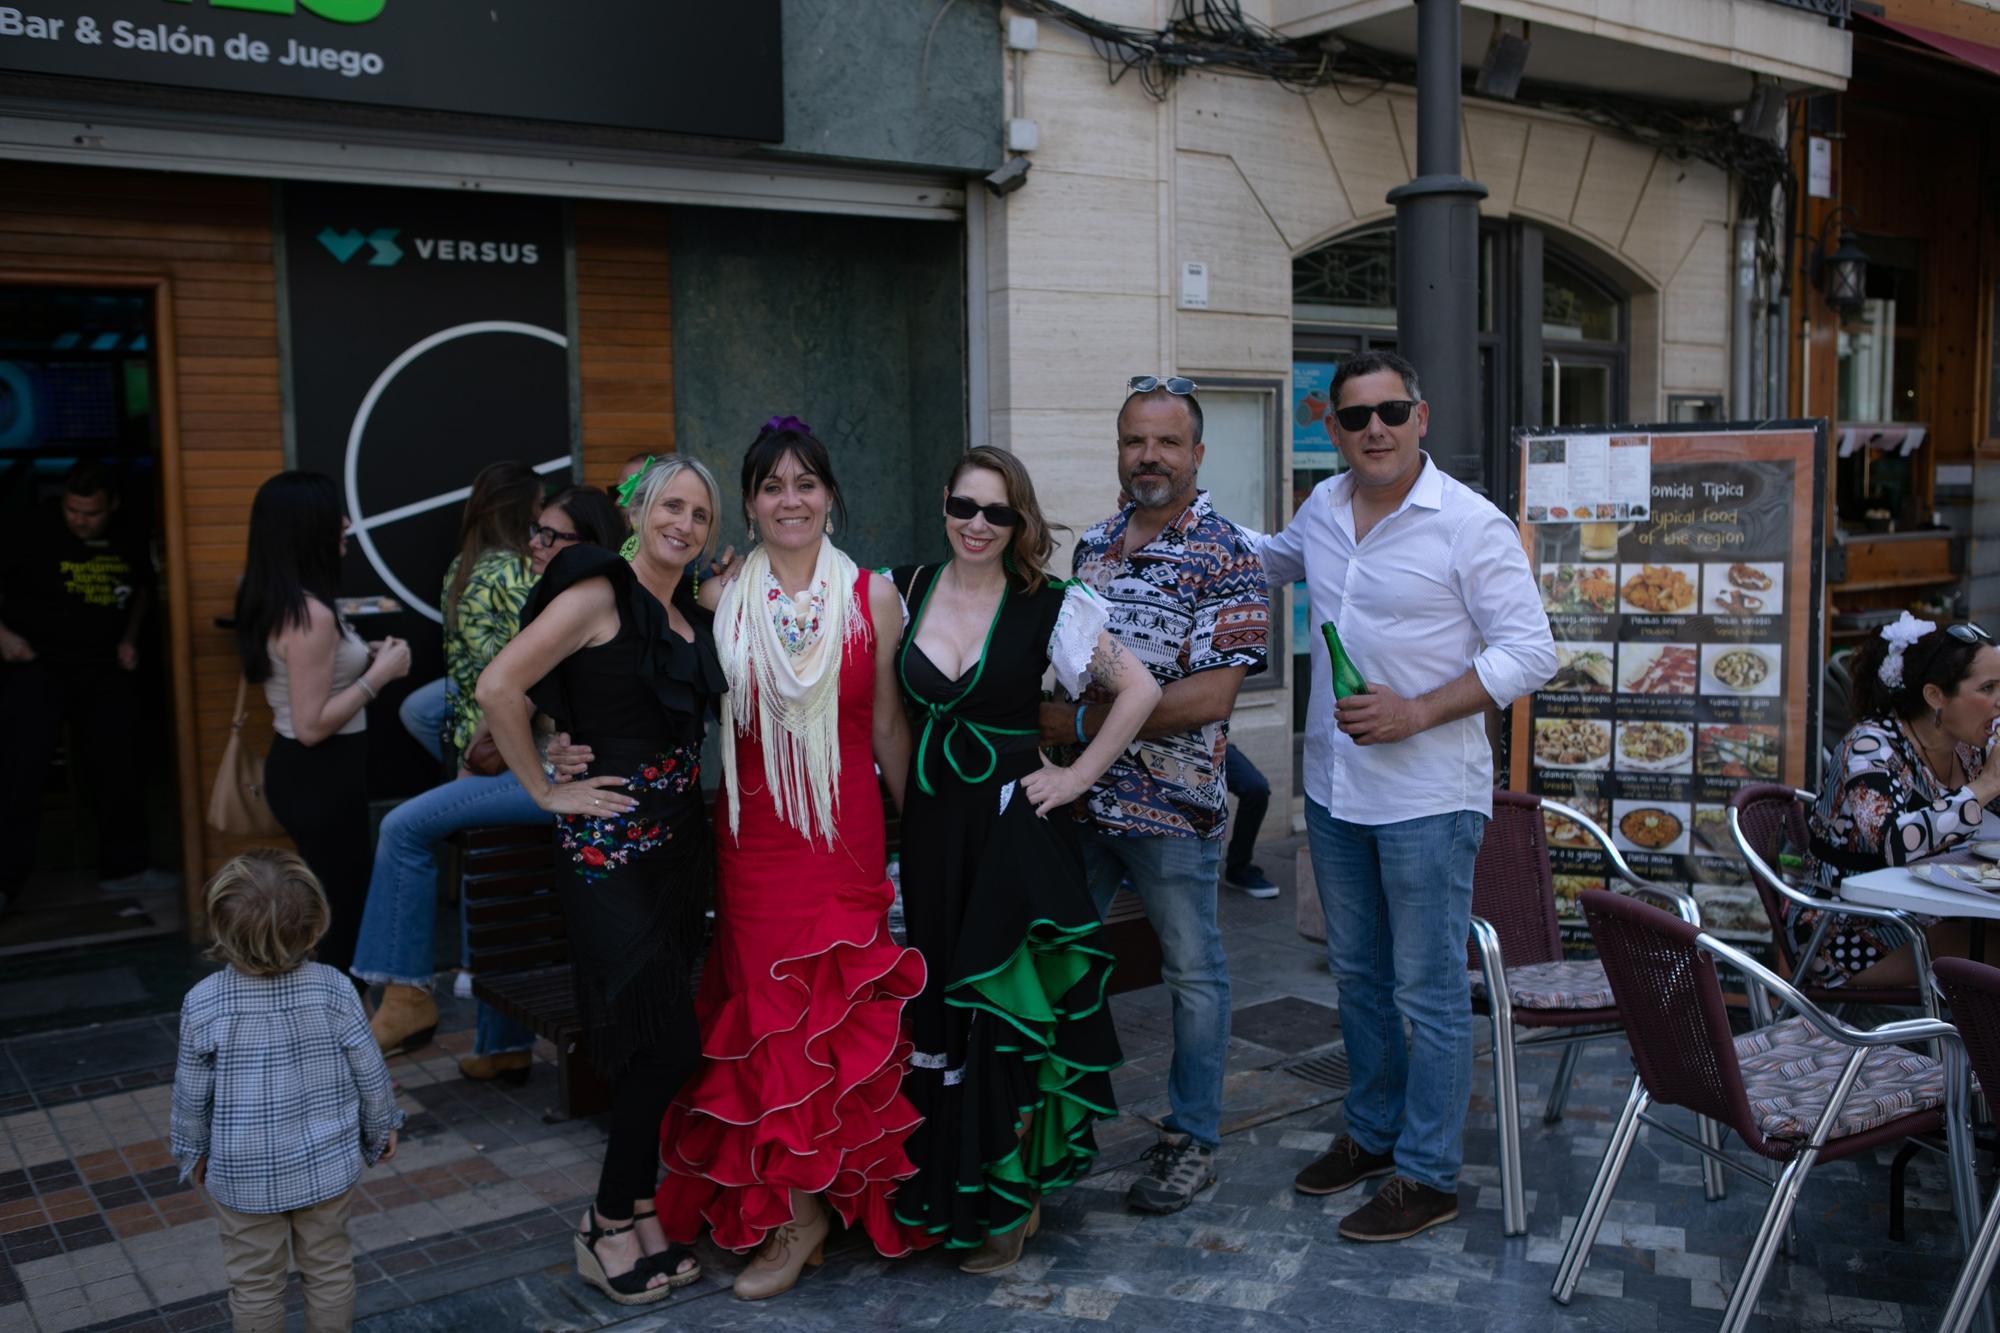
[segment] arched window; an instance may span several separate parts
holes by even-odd
[[[1552,246],[1544,250],[1541,297],[1542,379],[1541,425],[1603,424],[1625,419],[1627,367],[1626,304],[1623,296]]]

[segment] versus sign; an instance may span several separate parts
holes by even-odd
[[[728,4],[667,4],[659,0],[481,0],[477,5],[422,0],[23,0],[0,5],[0,70],[478,115],[776,142],[783,137],[779,0],[733,0]]]
[[[521,459],[560,483],[570,470],[570,408],[560,204],[533,198],[288,184],[283,195],[292,414],[296,423],[297,466],[326,473],[341,484],[353,530],[342,590],[391,594],[418,615],[438,621],[439,592],[470,480],[482,466],[498,459]],[[434,639],[420,620],[393,630],[427,650]]]

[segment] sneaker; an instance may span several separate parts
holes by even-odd
[[[1127,1206],[1138,1211],[1160,1214],[1176,1213],[1192,1202],[1196,1194],[1217,1180],[1214,1164],[1215,1150],[1197,1145],[1187,1134],[1167,1133],[1144,1155],[1151,1161],[1150,1173],[1133,1184],[1126,1196]]]
[[[1243,892],[1246,896],[1257,899],[1269,899],[1279,897],[1280,888],[1269,879],[1259,866],[1251,865],[1236,870],[1224,869],[1223,881],[1228,887]]]
[[[135,894],[171,892],[179,889],[182,881],[180,876],[164,870],[149,868],[131,875],[99,881],[99,889],[103,892],[113,894]]]
[[[1335,1141],[1327,1153],[1300,1171],[1294,1181],[1295,1191],[1306,1195],[1323,1196],[1344,1192],[1364,1180],[1394,1174],[1393,1153],[1372,1154],[1363,1150],[1353,1138],[1343,1132]]]
[[[1388,1242],[1406,1239],[1432,1227],[1455,1220],[1460,1213],[1457,1193],[1435,1190],[1402,1175],[1393,1175],[1366,1204],[1343,1219],[1338,1228],[1341,1237],[1361,1242]]]

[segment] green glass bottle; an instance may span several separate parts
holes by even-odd
[[[1329,651],[1334,694],[1337,700],[1368,691],[1366,683],[1359,669],[1344,650],[1333,622],[1322,622],[1321,630]]]

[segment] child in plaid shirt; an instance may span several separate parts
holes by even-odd
[[[206,888],[213,956],[228,966],[194,986],[182,1008],[172,1116],[172,1150],[182,1175],[204,1185],[217,1205],[235,1332],[282,1330],[289,1253],[301,1272],[309,1333],[350,1328],[355,1291],[347,1223],[351,1196],[364,1164],[392,1159],[404,1113],[395,1105],[390,1078],[350,980],[307,957],[329,925],[329,907],[317,879],[294,853],[260,848],[232,859]]]

